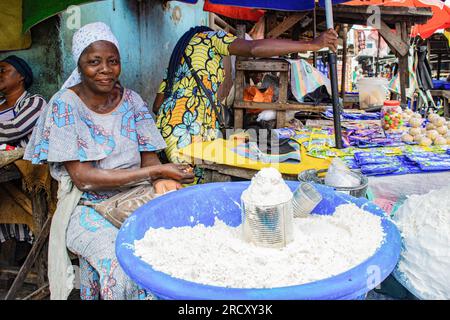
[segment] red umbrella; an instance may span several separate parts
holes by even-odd
[[[415,25],[412,30],[411,35],[414,36],[418,35],[424,39],[425,39],[432,35],[436,30],[450,27],[450,7],[444,4],[444,2],[437,0],[392,0],[388,1],[382,0],[353,0],[355,1],[346,2],[345,5],[381,5],[385,6],[408,7],[412,8],[417,7],[427,7],[431,8],[433,15],[425,24],[419,25]]]
[[[252,8],[240,8],[231,6],[216,4],[211,3],[209,0],[205,0],[204,7],[203,6],[204,11],[207,11],[223,15],[224,16],[235,19],[242,20],[252,21],[257,22],[264,14],[266,11]]]

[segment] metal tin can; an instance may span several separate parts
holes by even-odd
[[[293,213],[294,217],[307,217],[320,202],[322,199],[321,193],[317,191],[312,184],[305,182],[300,183],[299,187],[294,191],[292,203],[293,203]]]
[[[261,247],[278,248],[284,247],[289,243],[293,241],[293,215],[292,200],[275,205],[267,206],[263,206],[247,202],[241,200],[242,216],[242,222],[243,236],[245,241],[249,242]]]

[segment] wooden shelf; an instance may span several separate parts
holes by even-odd
[[[324,104],[317,105],[302,103],[288,102],[282,103],[278,102],[268,103],[264,103],[241,101],[237,101],[239,102],[235,102],[234,109],[262,109],[282,111],[290,110],[294,110],[310,112],[318,112],[316,113],[325,112],[329,107],[329,105],[322,105]]]
[[[289,64],[286,60],[282,59],[253,59],[251,60],[241,60],[236,62],[236,70],[251,71],[276,72],[285,72],[289,71]]]

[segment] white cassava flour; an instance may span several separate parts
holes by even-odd
[[[405,276],[411,289],[423,299],[450,299],[450,186],[441,189],[432,191],[424,195],[413,195],[409,197],[396,213],[394,218],[402,235],[403,247],[398,266],[399,271]]]
[[[384,236],[380,217],[371,214],[352,204],[346,204],[337,207],[333,216],[315,215],[305,219],[294,219],[294,228],[295,240],[282,249],[271,249],[258,247],[241,240],[241,227],[230,227],[216,218],[214,226],[197,225],[193,227],[185,227],[149,229],[143,239],[135,241],[135,254],[158,271],[166,273],[174,277],[203,284],[239,288],[265,288],[298,285],[330,277],[346,271],[372,256],[382,243]]]
[[[292,199],[293,195],[290,189],[284,181],[281,174],[277,169],[269,167],[261,169],[252,179],[249,187],[243,192],[241,197],[243,201],[256,204],[263,206],[268,205],[274,205],[286,202]]]

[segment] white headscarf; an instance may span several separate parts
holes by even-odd
[[[112,32],[109,26],[102,22],[94,22],[96,23],[91,23],[84,26],[75,32],[72,42],[72,51],[73,59],[77,65],[81,54],[88,46],[94,42],[104,40],[113,43],[119,51],[119,46],[118,42],[116,38]],[[66,80],[61,89],[71,87],[81,82],[80,74],[77,67],[75,69],[67,80]]]

